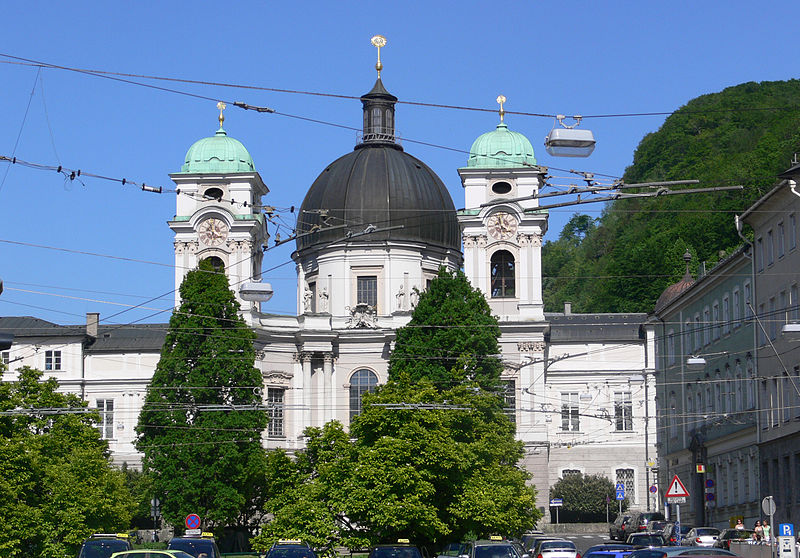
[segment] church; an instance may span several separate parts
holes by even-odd
[[[525,451],[524,465],[538,490],[537,505],[549,516],[549,487],[563,476],[576,473],[601,474],[620,485],[634,508],[659,509],[656,458],[654,331],[645,314],[574,314],[567,303],[561,313],[545,313],[542,296],[541,242],[548,226],[548,212],[538,208],[537,194],[547,170],[537,165],[531,141],[508,126],[501,103],[497,128],[478,135],[459,174],[464,192],[459,211],[441,179],[422,161],[407,152],[395,132],[397,98],[384,87],[379,58],[377,81],[361,98],[363,130],[356,147],[331,163],[319,162],[320,172],[300,203],[294,250],[298,306],[296,315],[276,315],[241,293],[242,286],[260,283],[263,248],[269,238],[262,208],[269,191],[244,145],[221,128],[190,146],[180,171],[169,175],[179,189],[175,216],[167,222],[174,234],[175,293],[188,270],[207,258],[224,267],[248,325],[256,332],[257,366],[263,371],[263,400],[270,408],[271,419],[263,438],[265,446],[295,452],[304,448],[303,429],[337,419],[346,426],[360,410],[361,396],[387,381],[388,360],[397,329],[408,323],[419,295],[442,267],[463,270],[470,282],[484,293],[500,324],[506,403]],[[3,380],[14,380],[14,370],[25,365],[40,369],[101,412],[99,428],[116,462],[138,467],[141,460],[133,445],[138,415],[166,333],[166,324],[102,325],[99,314],[89,313],[85,325],[59,325],[26,316],[0,318],[0,331],[14,333],[14,346],[0,355],[10,366]]]

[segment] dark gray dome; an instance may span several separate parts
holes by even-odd
[[[319,226],[319,232],[297,237],[297,250],[345,239],[345,234],[362,232],[370,224],[380,229],[403,226],[396,229],[350,238],[349,242],[367,243],[388,240],[421,242],[460,252],[460,232],[453,203],[448,191],[438,176],[424,163],[403,151],[398,144],[390,142],[366,142],[357,146],[355,150],[331,163],[314,182],[303,201],[298,219],[297,232],[301,236]],[[345,224],[347,228],[323,229]]]

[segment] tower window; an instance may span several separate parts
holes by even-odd
[[[371,275],[373,276],[358,276],[357,281],[357,304],[367,304],[373,308],[377,308],[377,276]]]
[[[225,271],[225,265],[222,259],[216,256],[212,256],[203,260],[210,262],[213,268],[216,272],[220,273]]]
[[[212,199],[218,202],[222,199],[223,195],[222,189],[216,187],[212,187],[205,190],[204,195],[207,199]]]
[[[512,188],[511,184],[507,182],[501,181],[502,182],[497,182],[492,185],[492,191],[496,194],[501,194],[499,195],[507,194],[511,192]]]
[[[494,253],[491,258],[491,292],[493,298],[511,298],[515,297],[515,261],[513,256],[509,251],[501,250]]]

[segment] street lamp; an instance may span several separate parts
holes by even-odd
[[[549,133],[545,139],[545,146],[547,151],[550,155],[564,157],[588,157],[593,152],[596,142],[591,130],[581,129],[576,128],[581,123],[582,116],[578,115],[571,117],[576,122],[571,125],[567,125],[562,121],[567,117],[563,115],[557,115],[556,118],[561,128],[554,127]]]
[[[254,302],[265,302],[271,299],[274,293],[274,292],[270,283],[262,283],[259,281],[247,282],[242,284],[239,290],[239,294],[243,300]]]
[[[796,340],[800,339],[800,323],[794,322],[790,322],[783,325],[781,331],[784,336],[788,339]]]
[[[686,363],[687,368],[693,371],[700,371],[704,369],[706,365],[706,359],[699,355],[693,355],[687,358]]]

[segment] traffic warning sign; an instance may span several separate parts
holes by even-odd
[[[689,496],[689,494],[685,487],[677,475],[675,475],[672,480],[665,494],[665,498],[684,498]]]

